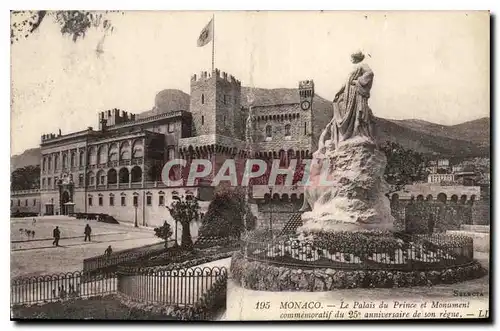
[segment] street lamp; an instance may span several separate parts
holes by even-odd
[[[273,190],[272,186],[269,187],[270,197],[270,230],[271,234],[274,240],[274,237],[272,229],[272,225],[273,207],[272,203],[273,195]]]
[[[135,209],[135,227],[138,228],[137,215],[138,206],[136,202],[134,205]]]

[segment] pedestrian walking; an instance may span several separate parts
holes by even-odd
[[[105,250],[105,254],[107,257],[111,257],[110,256],[112,253],[112,249],[110,244],[107,249]]]
[[[59,246],[59,242],[61,233],[57,225],[56,227],[53,231],[53,234],[54,240],[52,244],[56,246],[57,247]]]
[[[88,223],[85,227],[84,233],[85,235],[84,241],[86,242],[88,237],[89,243],[91,240],[91,232],[92,230],[89,224]]]

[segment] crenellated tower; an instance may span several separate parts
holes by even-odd
[[[234,78],[233,76],[216,69],[211,73],[204,71],[199,75],[193,75],[191,79],[191,88],[190,111],[192,114],[192,123],[193,135],[200,136],[198,135],[217,134],[237,138],[241,138],[242,133],[240,128],[241,118],[241,82]]]

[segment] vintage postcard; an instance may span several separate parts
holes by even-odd
[[[10,195],[11,285],[11,319],[184,320],[235,321],[276,320],[369,320],[490,319],[490,13],[486,11],[383,12],[287,11],[39,11],[11,11],[11,191]]]

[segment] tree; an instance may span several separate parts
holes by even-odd
[[[47,11],[41,10],[39,11],[11,11],[12,22],[11,27],[11,44],[18,42],[20,38],[27,38],[36,31],[39,30],[43,22],[47,21],[47,18],[51,18],[54,22],[60,26],[62,35],[70,35],[75,43],[80,38],[84,38],[89,28],[93,27],[97,28],[101,27],[105,31],[113,32],[114,28],[111,23],[110,19],[106,16],[110,13],[121,11],[110,11],[98,12],[78,10]]]
[[[243,230],[252,230],[255,226],[256,222],[256,218],[252,213],[245,199],[246,193],[244,189],[231,188],[217,193],[209,206],[200,229],[200,237],[205,237],[228,238],[228,237],[239,238]]]
[[[165,246],[167,249],[168,244],[168,240],[172,235],[173,233],[170,226],[167,222],[168,221],[164,221],[164,224],[160,227],[154,228],[155,236],[164,240],[165,240]]]
[[[189,250],[193,248],[193,244],[190,232],[190,226],[191,222],[199,219],[199,210],[200,208],[198,202],[195,198],[178,199],[172,203],[170,207],[167,207],[173,219],[181,223],[182,228],[181,247],[185,249]]]
[[[405,185],[418,181],[426,180],[428,174],[425,168],[426,160],[423,154],[417,152],[410,149],[406,149],[402,146],[394,142],[387,141],[385,144],[381,145],[381,149],[385,154],[387,158],[387,164],[384,175],[385,180],[391,185],[391,193],[402,190]]]
[[[14,170],[11,174],[11,190],[15,191],[16,190],[24,190],[35,189],[40,188],[40,165],[32,166],[34,165],[30,165],[25,167]]]

